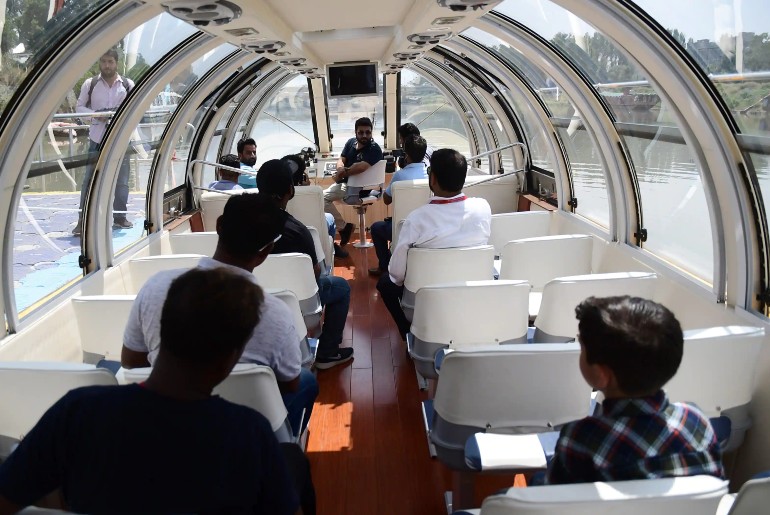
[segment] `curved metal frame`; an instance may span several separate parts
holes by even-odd
[[[114,34],[126,34],[137,26],[162,12],[161,7],[134,3],[122,4],[108,6],[85,19],[82,24],[73,27],[69,34],[62,35],[60,43],[52,47],[49,55],[38,68],[34,69],[23,85],[23,95],[17,98],[4,112],[4,123],[0,132],[0,148],[15,150],[0,154],[0,203],[8,208],[0,213],[0,222],[4,228],[5,236],[2,243],[2,284],[12,285],[13,240],[15,217],[36,141],[59,106],[62,96],[61,84],[74,84],[82,75],[83,71],[100,57],[100,53],[114,42]],[[4,288],[0,307],[5,313],[8,332],[15,332],[19,323],[15,300],[15,291],[11,288]],[[0,326],[0,337],[4,334],[4,328]]]

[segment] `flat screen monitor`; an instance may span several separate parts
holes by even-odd
[[[379,85],[377,63],[367,62],[359,63],[331,64],[327,66],[327,77],[329,86],[328,93],[329,97],[345,97],[368,96],[377,95],[379,92]]]

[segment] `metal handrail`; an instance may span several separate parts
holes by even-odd
[[[198,164],[202,164],[209,165],[228,170],[248,175],[257,176],[257,172],[253,172],[248,170],[232,167],[220,164],[215,162],[211,162],[206,160],[198,159],[200,160],[194,160],[189,163],[187,170],[187,175],[189,178],[193,165]]]

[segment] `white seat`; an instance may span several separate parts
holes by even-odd
[[[559,344],[514,344],[481,349],[460,349],[450,352],[444,357],[431,410],[431,401],[424,402],[426,416],[430,416],[430,442],[435,446],[437,457],[450,468],[461,473],[461,484],[467,484],[471,469],[466,465],[464,451],[467,438],[478,432],[506,433],[526,433],[552,431],[560,425],[587,416],[591,398],[591,388],[582,377],[579,366],[579,343]],[[461,490],[454,492],[460,505],[467,508],[467,493]]]
[[[649,299],[653,298],[657,276],[653,273],[638,272],[609,273],[582,275],[556,278],[548,282],[543,289],[542,300],[535,323],[535,332],[533,341],[541,343],[570,341],[576,338],[578,326],[574,308],[581,302],[590,296],[601,297],[627,295]]]
[[[765,335],[764,328],[741,326],[724,326],[685,331],[683,359],[677,372],[664,388],[672,401],[693,402],[709,417],[727,416],[731,422],[731,430],[727,447],[722,450],[731,450],[739,447],[750,424],[749,407],[755,385],[756,370]]]
[[[299,300],[306,326],[311,335],[315,336],[320,327],[320,322],[322,307],[312,262],[308,255],[301,253],[286,253],[282,254],[271,254],[262,264],[255,268],[253,272],[259,284],[264,288],[280,290],[287,289],[293,292]]]
[[[265,292],[273,295],[281,300],[285,303],[292,313],[294,325],[300,347],[303,367],[310,368],[315,360],[315,351],[318,346],[312,346],[308,335],[300,305],[296,296],[292,291],[286,290],[275,290],[269,289]]]
[[[594,515],[613,514],[634,515],[693,515],[714,514],[721,497],[727,492],[728,482],[711,476],[682,477],[623,481],[540,486],[529,488],[510,488],[504,493],[485,498],[480,511],[471,510],[467,513],[478,513],[482,515],[543,515],[547,514]]]
[[[445,348],[465,348],[475,345],[526,343],[528,325],[527,306],[530,287],[526,281],[498,281],[490,280],[428,285],[420,288],[416,294],[415,309],[410,332],[407,336],[408,348],[418,374],[418,383],[423,390],[428,386],[422,378],[437,379],[434,363],[436,352]]]
[[[115,376],[108,371],[88,364],[63,362],[33,362],[0,362],[0,435],[5,438],[0,443],[0,457],[6,457],[10,448],[7,444],[20,440],[32,429],[46,411],[65,394],[75,388],[94,385],[118,385]]]
[[[288,442],[295,441],[287,417],[287,411],[283,402],[273,370],[267,366],[248,363],[241,363],[236,365],[230,375],[215,388],[213,393],[231,402],[252,408],[267,418],[279,441]],[[125,369],[125,383],[135,383],[144,381],[148,378],[152,369],[148,368]]]
[[[517,212],[497,214],[492,214],[491,225],[491,230],[489,243],[495,247],[495,252],[496,256],[500,256],[506,243],[512,240],[515,240],[549,235],[551,222],[553,215],[547,211],[536,212],[532,211],[525,211],[521,212]]]
[[[427,179],[417,179],[413,180],[400,181],[391,184],[391,189],[393,201],[392,232],[392,248],[395,247],[401,227],[401,223],[411,212],[427,203],[431,196],[431,192],[429,188]]]
[[[200,254],[208,257],[212,257],[216,249],[218,241],[218,234],[214,231],[208,231],[204,232],[191,232],[176,234],[171,234],[169,238],[171,249],[173,254]]]
[[[305,225],[315,227],[319,235],[328,236],[328,230],[324,210],[323,190],[318,186],[295,186],[295,196],[289,201],[286,211],[296,218]],[[331,266],[333,263],[333,242],[331,238],[322,237],[321,242],[326,262]]]
[[[489,203],[492,214],[515,212],[518,208],[518,197],[519,181],[515,174],[479,184],[475,184],[489,179],[494,176],[486,174],[478,176],[468,175],[465,180],[463,191],[470,197],[484,198]]]
[[[737,495],[731,494],[724,496],[717,511],[717,515],[754,515],[764,512],[770,504],[770,477],[758,479],[753,479],[744,483]]]
[[[96,295],[92,296],[78,296],[71,298],[78,326],[81,344],[83,351],[102,356],[107,360],[120,361],[123,341],[123,335],[136,295]]]
[[[412,321],[416,294],[422,286],[461,281],[480,281],[493,279],[494,247],[487,245],[482,246],[451,248],[445,249],[409,248],[407,258],[407,271],[404,283],[404,293],[401,301],[401,305],[408,320]]]
[[[223,213],[226,202],[233,194],[241,194],[245,190],[232,190],[232,193],[223,193],[206,191],[201,194],[200,199],[200,203],[203,226],[205,231],[216,231],[216,221]]]
[[[331,273],[332,267],[328,266],[326,261],[321,237],[317,229],[312,226],[306,226],[312,237],[317,260],[317,264],[321,267],[321,274],[328,275]],[[328,237],[327,233],[323,234]]]
[[[366,227],[365,214],[368,207],[379,199],[384,185],[385,179],[386,160],[381,160],[362,173],[353,175],[348,178],[346,194],[343,202],[354,206],[359,216],[359,241],[353,245],[358,248],[367,248],[373,246],[373,243],[366,241]],[[374,194],[374,189],[369,190],[367,196],[363,197],[361,195],[364,188],[379,188],[378,193]]]
[[[500,279],[527,280],[532,286],[529,307],[529,315],[532,320],[537,316],[540,306],[543,288],[548,281],[560,277],[590,274],[591,270],[593,237],[582,234],[554,235],[514,240],[506,243],[501,253]]]
[[[206,256],[199,254],[171,254],[169,255],[163,255],[149,256],[131,259],[128,264],[131,282],[130,287],[126,285],[127,290],[129,290],[133,293],[137,293],[148,279],[153,275],[161,271],[177,269],[189,269],[197,266],[201,258]]]

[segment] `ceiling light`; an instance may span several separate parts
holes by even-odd
[[[226,24],[240,17],[242,13],[241,8],[237,5],[226,0],[173,0],[163,4],[162,5],[170,14],[189,23],[202,27],[210,25],[221,25]]]

